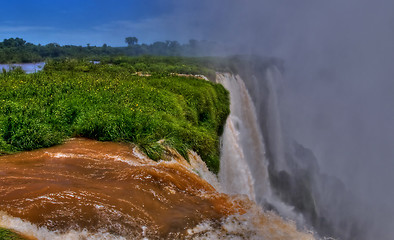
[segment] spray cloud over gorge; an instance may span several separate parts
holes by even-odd
[[[358,1],[311,1],[307,0],[295,1],[286,0],[274,1],[242,1],[231,0],[227,1],[200,1],[193,3],[188,2],[179,7],[180,16],[185,24],[174,26],[177,30],[196,38],[220,41],[235,46],[230,53],[243,53],[277,57],[285,61],[284,80],[279,85],[279,101],[284,138],[290,143],[293,139],[304,147],[311,149],[310,158],[315,155],[318,165],[306,164],[308,171],[313,170],[319,174],[310,177],[313,181],[312,192],[320,198],[321,209],[325,209],[327,221],[331,221],[344,239],[357,235],[357,230],[366,239],[391,239],[394,215],[393,211],[394,193],[391,185],[394,180],[391,173],[394,168],[393,124],[394,116],[393,104],[394,48],[394,16],[392,12],[394,3],[388,0],[368,1],[364,0]],[[259,93],[255,92],[255,101]],[[255,103],[258,112],[258,103]]]

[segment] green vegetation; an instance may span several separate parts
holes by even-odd
[[[25,74],[19,70],[0,74],[0,153],[4,154],[56,145],[71,137],[80,136],[105,141],[113,141],[132,142],[138,145],[154,160],[159,159],[164,150],[163,145],[172,146],[185,156],[188,149],[196,151],[207,164],[210,170],[217,173],[219,169],[219,136],[222,132],[225,121],[229,113],[229,96],[223,86],[204,80],[193,77],[179,76],[173,73],[194,74],[204,74],[213,77],[214,71],[204,66],[201,60],[190,58],[168,57],[119,57],[115,58],[102,58],[100,64],[94,64],[88,61],[74,60],[49,61],[42,72],[31,74]]]
[[[24,240],[24,238],[17,234],[7,229],[1,228],[0,229],[0,240]]]
[[[128,47],[112,47],[105,44],[101,46],[92,46],[88,44],[85,46],[79,46],[69,45],[61,46],[56,43],[52,43],[45,45],[35,45],[20,38],[16,38],[4,39],[0,44],[0,63],[23,63],[38,62],[50,59],[67,57],[70,58],[99,58],[105,56],[140,56],[144,55],[161,56],[208,56],[218,52],[219,51],[224,51],[220,45],[216,43],[205,41],[190,40],[187,44],[181,44],[176,41],[166,41],[164,42],[158,41],[151,44],[137,44],[139,40],[135,37],[128,37],[124,40]]]

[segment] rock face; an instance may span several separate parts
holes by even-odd
[[[294,225],[284,221],[272,213],[265,213],[256,205],[244,196],[229,196],[218,192],[213,186],[218,186],[215,176],[211,174],[196,153],[189,153],[190,164],[176,152],[168,149],[166,160],[155,162],[147,158],[132,145],[119,143],[101,142],[85,139],[71,139],[64,145],[0,157],[0,226],[10,228],[37,239],[74,239],[78,238],[97,239],[163,239],[185,238],[189,239],[237,237],[255,239],[313,239],[310,235],[297,232]]]

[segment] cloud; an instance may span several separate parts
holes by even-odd
[[[54,31],[55,29],[54,27],[40,26],[32,26],[22,25],[18,26],[4,25],[0,25],[0,33],[5,34],[19,33],[35,31]]]

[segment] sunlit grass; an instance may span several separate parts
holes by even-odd
[[[71,137],[79,136],[105,141],[136,142],[152,159],[159,160],[163,149],[157,141],[162,140],[185,155],[188,149],[195,150],[203,159],[212,171],[217,172],[219,168],[219,136],[229,112],[229,99],[227,91],[220,85],[199,79],[172,75],[173,72],[190,73],[197,74],[199,69],[203,73],[212,71],[193,65],[175,66],[180,62],[164,58],[121,58],[97,65],[87,62],[72,60],[48,63],[43,72],[28,75],[18,72],[0,74],[0,154],[29,150],[56,145]],[[135,71],[150,72],[150,77],[135,75]]]

